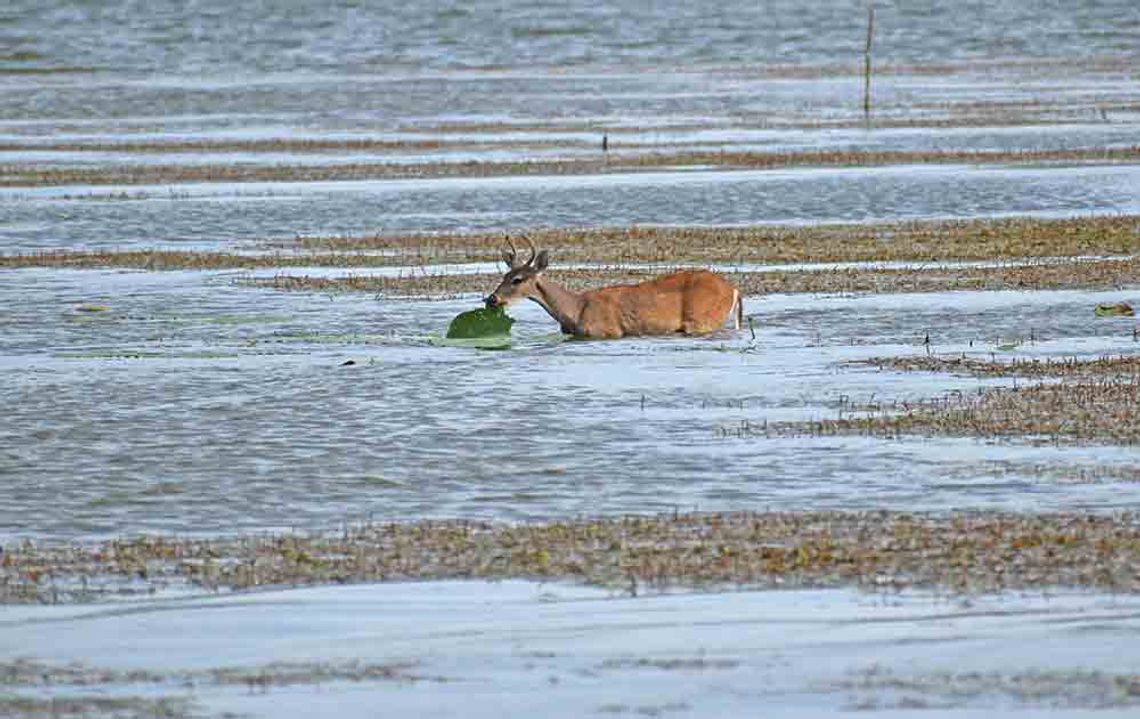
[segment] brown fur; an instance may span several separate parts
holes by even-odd
[[[614,337],[681,333],[691,335],[708,333],[723,327],[733,308],[735,288],[720,276],[708,271],[685,271],[668,275],[636,285],[608,287],[583,294],[584,304],[576,334],[591,337]]]
[[[547,254],[542,252],[525,264],[515,264],[513,253],[507,255],[508,271],[500,285],[486,300],[488,305],[504,305],[526,298],[536,301],[558,322],[566,333],[584,337],[606,338],[681,333],[689,335],[704,334],[720,329],[736,309],[735,324],[738,330],[744,313],[738,290],[720,275],[704,270],[681,271],[632,286],[614,286],[582,293],[575,293],[546,278],[543,273],[547,264]]]

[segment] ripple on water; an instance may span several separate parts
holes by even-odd
[[[765,437],[752,430],[764,423],[834,418],[846,406],[909,401],[992,385],[1002,380],[886,371],[843,363],[851,360],[922,352],[928,332],[936,351],[1019,356],[1095,355],[1132,350],[1132,337],[1120,323],[1092,321],[1090,308],[1110,292],[964,293],[858,298],[787,296],[749,301],[757,343],[736,336],[565,343],[550,334],[551,321],[534,305],[516,309],[515,347],[500,353],[434,346],[427,340],[472,301],[384,302],[366,296],[290,294],[202,280],[211,275],[30,270],[10,273],[0,292],[5,307],[1,367],[6,414],[0,463],[8,476],[25,478],[0,509],[0,532],[78,538],[141,530],[213,533],[284,527],[329,527],[346,520],[439,517],[523,519],[629,512],[763,508],[1030,509],[1122,509],[1136,504],[1134,449],[980,442],[972,439],[887,440],[864,437]],[[73,303],[95,296],[109,304],[96,323],[75,323]]]
[[[480,230],[543,226],[617,226],[633,224],[732,225],[981,217],[1016,215],[1045,216],[1140,213],[1135,188],[1140,182],[1136,165],[1014,169],[952,166],[808,169],[769,171],[647,173],[619,175],[286,184],[290,194],[273,196],[283,185],[209,185],[192,189],[189,198],[85,203],[76,211],[76,200],[58,198],[75,189],[39,191],[32,199],[0,199],[16,225],[0,227],[0,245],[10,251],[144,246],[170,243],[230,250],[235,237],[290,239],[300,235],[367,234],[382,226],[386,232]],[[267,202],[254,205],[233,202],[235,195],[268,192]]]

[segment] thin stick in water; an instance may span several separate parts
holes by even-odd
[[[864,59],[864,82],[863,105],[865,120],[869,122],[870,118],[871,104],[870,90],[872,65],[872,42],[874,26],[874,6],[872,3],[868,9],[868,20]]]

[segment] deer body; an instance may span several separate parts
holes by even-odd
[[[559,323],[564,333],[590,338],[617,338],[629,336],[683,333],[688,335],[709,333],[722,327],[735,308],[735,327],[739,330],[743,315],[740,293],[732,284],[717,274],[702,270],[678,272],[635,285],[607,287],[582,293],[572,291],[546,277],[543,273],[548,263],[547,252],[533,253],[526,264],[518,264],[513,250],[504,256],[510,268],[499,287],[485,300],[488,306],[505,305],[524,298],[537,302]]]

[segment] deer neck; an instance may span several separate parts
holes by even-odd
[[[539,277],[536,282],[535,287],[538,293],[530,297],[543,307],[551,317],[560,323],[563,331],[569,334],[575,334],[578,327],[584,303],[582,296],[545,277]]]

